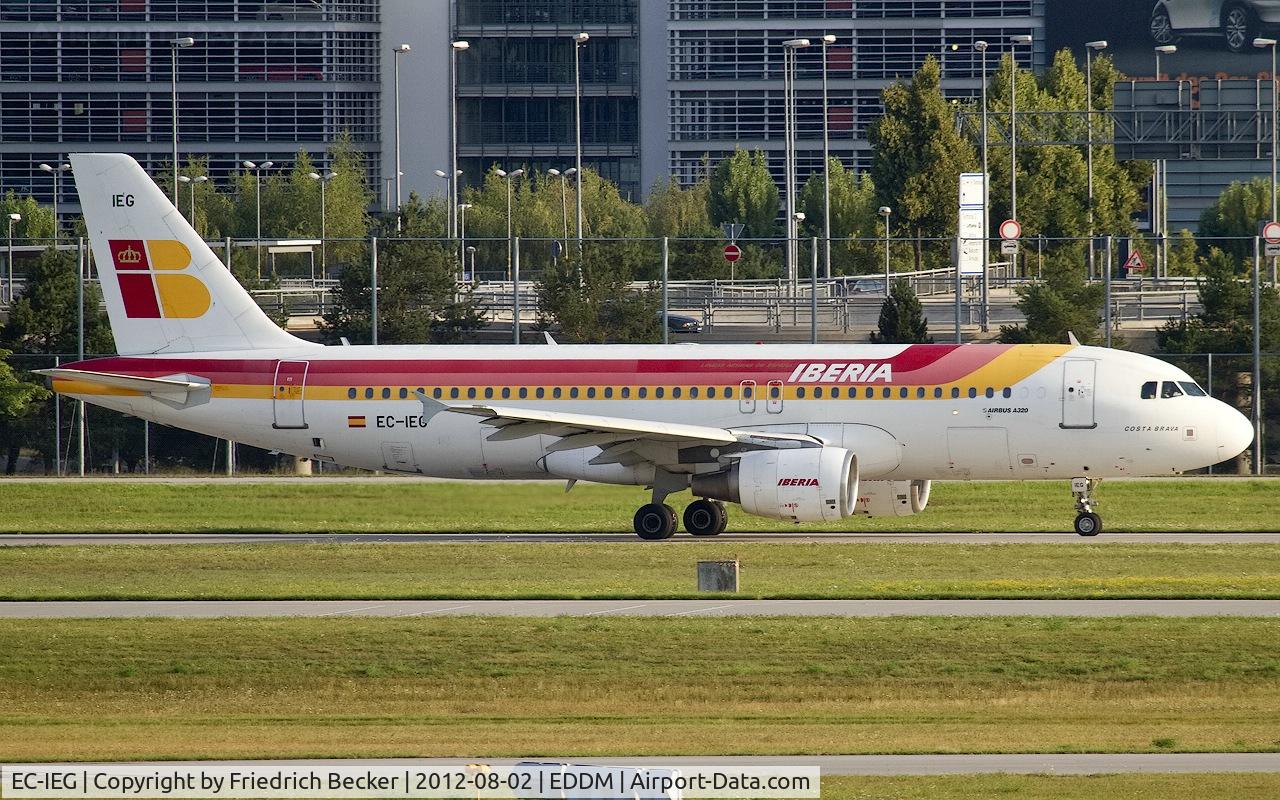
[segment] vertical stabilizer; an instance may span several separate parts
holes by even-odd
[[[316,347],[287,333],[274,324],[132,157],[122,154],[74,154],[70,157],[117,350],[122,355]]]

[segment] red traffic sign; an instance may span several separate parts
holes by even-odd
[[[724,247],[723,253],[725,261],[731,263],[737,262],[741,258],[742,252],[740,247],[736,244],[730,243]]]
[[[1262,236],[1267,243],[1274,244],[1280,244],[1280,221],[1268,221],[1262,227]]]
[[[1016,240],[1021,236],[1022,230],[1020,223],[1012,219],[1008,219],[1001,223],[999,227],[999,234],[1002,239],[1007,240]]]
[[[1124,265],[1124,269],[1131,271],[1145,271],[1147,267],[1139,251],[1133,250]]]

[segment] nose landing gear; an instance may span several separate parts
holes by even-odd
[[[1073,478],[1071,484],[1077,512],[1074,524],[1074,528],[1077,534],[1090,537],[1098,535],[1102,529],[1102,521],[1100,516],[1094,512],[1093,507],[1095,502],[1091,493],[1098,483],[1097,479],[1085,478]]]

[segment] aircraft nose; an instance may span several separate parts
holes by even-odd
[[[1217,420],[1218,458],[1219,462],[1232,459],[1251,446],[1254,440],[1254,430],[1250,420],[1234,408],[1222,402]]]

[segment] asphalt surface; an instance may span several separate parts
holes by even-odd
[[[169,601],[44,601],[0,603],[0,618],[186,618],[495,616],[547,617],[564,616],[692,617],[801,616],[872,617],[911,616],[1000,617],[1124,617],[1131,616],[1186,617],[1211,616],[1280,617],[1280,600],[843,600],[745,600],[734,599],[636,600],[353,600]]]
[[[276,533],[114,533],[0,534],[0,546],[34,546],[140,544],[152,545],[215,544],[399,543],[405,544],[460,543],[634,543],[641,541],[631,532],[571,533],[512,532],[508,533],[358,533],[336,534]],[[1230,533],[1186,532],[1104,533],[1096,537],[1082,537],[1073,533],[1039,532],[1017,533],[895,533],[807,532],[799,529],[795,532],[755,532],[727,533],[708,540],[680,534],[665,542],[648,544],[652,546],[675,544],[774,542],[873,544],[878,543],[963,544],[1199,544],[1280,543],[1280,532]]]
[[[580,765],[678,767],[684,765],[715,766],[819,766],[824,776],[838,775],[891,776],[1006,773],[1021,774],[1083,775],[1125,773],[1167,773],[1280,772],[1280,753],[1207,753],[1073,754],[979,754],[760,756],[662,756],[643,758],[537,758],[524,761],[559,762]],[[461,759],[349,759],[216,762],[235,765],[282,764],[328,767],[349,766],[392,767],[413,765],[426,766],[462,766],[479,763],[495,766],[509,766],[518,762],[513,759],[472,758]],[[198,762],[165,762],[169,766],[198,764]],[[133,766],[144,769],[150,764],[139,762]]]

